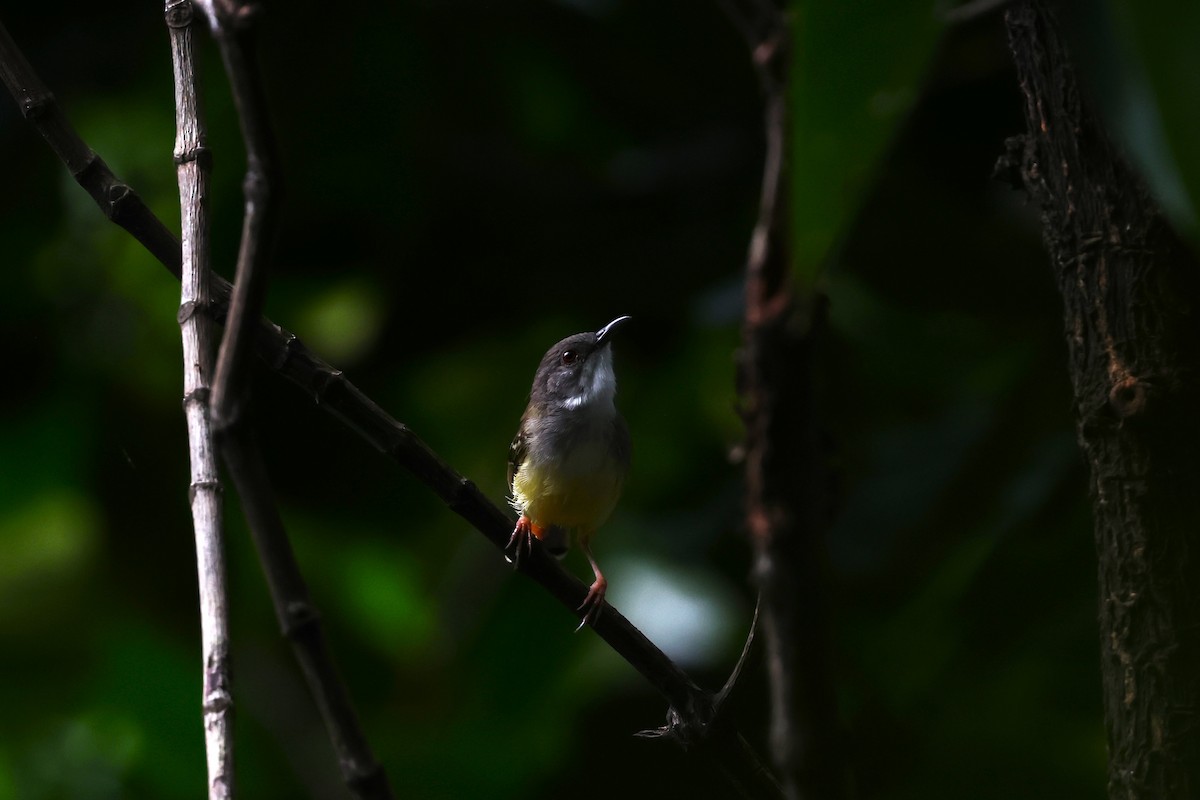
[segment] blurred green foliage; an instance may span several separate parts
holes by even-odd
[[[1195,145],[1200,133],[1200,53],[1195,46],[1195,34],[1200,28],[1200,5],[1176,0],[1107,0],[1099,4],[1068,2],[1069,29],[1100,109],[1120,142],[1138,167],[1175,227],[1190,240],[1194,249],[1200,246],[1200,150]]]
[[[499,502],[504,494],[504,456],[539,356],[553,340],[628,312],[637,320],[617,351],[621,403],[634,435],[634,467],[624,500],[596,546],[616,603],[708,687],[718,687],[737,657],[753,605],[740,521],[734,360],[741,309],[740,276],[761,173],[760,93],[741,37],[715,4],[550,0],[538,4],[426,3],[339,9],[269,5],[261,47],[288,183],[269,310]],[[1101,797],[1105,781],[1096,645],[1094,570],[1084,473],[1075,449],[1058,305],[1032,210],[988,175],[1005,137],[1022,130],[1021,103],[996,15],[942,31],[934,4],[798,4],[793,157],[798,268],[834,302],[820,391],[841,481],[829,543],[839,700],[863,798]],[[0,242],[8,283],[0,304],[9,379],[0,410],[0,798],[197,797],[203,780],[198,633],[179,366],[178,285],[122,232],[104,220],[8,102],[0,102]],[[663,703],[628,667],[531,584],[515,577],[495,551],[423,489],[270,374],[258,380],[256,418],[294,545],[369,736],[402,797],[713,797],[714,779],[670,746],[629,735],[663,723]],[[84,136],[165,220],[177,221],[169,50],[158,12],[74,4],[6,10],[4,20]],[[325,735],[277,627],[236,504],[228,497],[239,779],[245,797],[344,797]],[[1155,90],[1124,111],[1134,127],[1156,108],[1170,146],[1166,166],[1194,198],[1192,115],[1167,77],[1171,57],[1189,65],[1182,25],[1163,47],[1122,51],[1121,70],[1141,68]],[[214,172],[215,254],[225,275],[237,251],[242,155],[216,52],[202,47]],[[765,752],[765,697],[760,671],[752,668],[740,724]],[[1158,35],[1157,10],[1128,7],[1114,30],[1129,41]]]
[[[934,54],[939,29],[938,3],[928,0],[905,0],[883,4],[862,0],[835,3],[822,0],[801,0],[791,5],[793,69],[789,89],[791,136],[787,153],[791,163],[793,256],[798,287],[810,291],[831,256],[829,251],[845,235],[850,218],[856,213],[884,151],[919,95],[922,75]]]

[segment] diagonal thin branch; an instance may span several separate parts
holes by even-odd
[[[234,793],[233,734],[227,598],[225,579],[220,487],[208,405],[212,367],[212,328],[209,312],[209,247],[208,174],[212,165],[199,106],[192,36],[193,9],[190,0],[167,0],[165,14],[170,34],[174,73],[177,133],[174,153],[179,183],[183,237],[182,256],[182,292],[179,316],[183,340],[185,407],[189,439],[192,481],[190,492],[196,540],[204,672],[203,706],[210,800],[230,798]]]
[[[270,592],[277,621],[284,636],[290,644],[331,740],[343,780],[353,796],[362,800],[382,800],[393,796],[385,771],[374,756],[331,653],[316,610],[298,566],[274,498],[269,476],[257,442],[248,430],[244,435],[229,437],[223,442],[230,478],[238,490],[244,512]]]
[[[289,380],[366,442],[395,461],[443,500],[449,508],[477,529],[502,553],[512,532],[513,518],[481,493],[474,484],[450,467],[408,427],[394,419],[347,380],[343,374],[310,351],[295,335],[264,318],[259,324],[255,341],[256,352],[267,367]],[[756,754],[730,724],[704,738],[712,707],[713,694],[702,689],[611,605],[593,630],[656,689],[671,705],[671,714],[684,722],[678,730],[690,732],[692,745],[707,741],[709,758],[735,785],[748,787],[752,797],[779,797]],[[537,582],[562,605],[574,612],[589,588],[535,546],[533,556],[521,560],[520,571]],[[134,218],[123,225],[176,276],[180,246],[161,224],[154,225],[152,212],[142,204],[128,206]],[[26,116],[39,131],[48,123],[57,129],[43,134],[48,138],[66,138],[87,149],[60,111],[50,115]],[[213,274],[211,307],[216,321],[223,322],[228,309],[229,284]],[[75,176],[94,198],[95,185],[124,185],[108,169]],[[16,64],[14,44],[0,41],[0,63],[9,68]],[[21,103],[23,79],[8,89]],[[719,746],[732,739],[732,746]]]

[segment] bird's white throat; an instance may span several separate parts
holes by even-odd
[[[616,377],[613,369],[611,349],[604,347],[589,360],[585,367],[585,373],[581,392],[564,400],[564,407],[571,410],[587,407],[600,409],[613,406],[616,389]]]

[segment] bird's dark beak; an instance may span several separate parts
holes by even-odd
[[[607,324],[596,332],[597,340],[596,344],[598,347],[608,343],[613,332],[623,324],[632,319],[630,316],[620,316]]]

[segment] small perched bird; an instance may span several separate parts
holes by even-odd
[[[616,381],[610,347],[614,332],[631,317],[621,315],[597,331],[574,334],[555,344],[543,357],[534,378],[527,407],[509,451],[508,478],[512,506],[520,515],[507,546],[514,549],[518,564],[522,547],[528,552],[532,546],[531,537],[539,539],[552,555],[560,559],[567,553],[570,531],[575,531],[596,578],[579,610],[584,612],[578,630],[597,619],[603,604],[607,583],[590,549],[591,538],[615,507],[630,463],[630,440],[627,426],[615,406]]]

